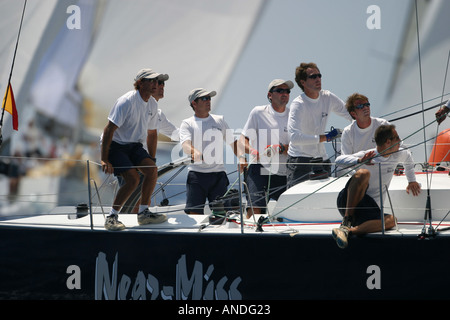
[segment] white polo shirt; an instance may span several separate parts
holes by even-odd
[[[139,142],[146,146],[148,130],[152,130],[157,129],[158,111],[158,106],[156,101],[152,96],[146,103],[142,98],[138,90],[134,90],[128,92],[117,99],[115,104],[109,114],[108,119],[118,127],[115,131],[112,140],[120,144],[134,143]]]
[[[176,127],[171,121],[167,119],[166,115],[160,110],[162,109],[158,109],[158,116],[157,127],[158,133],[160,133],[168,137],[172,140],[175,141],[179,141],[179,128]]]
[[[233,142],[232,136],[227,138],[228,125],[225,121],[222,116],[210,114],[207,118],[200,118],[193,116],[182,121],[180,128],[180,144],[190,140],[194,148],[202,152],[203,158],[202,162],[197,162],[188,166],[188,170],[191,170],[204,173],[226,171],[224,164],[224,141]]]
[[[267,146],[281,144],[286,145],[287,149],[289,142],[289,137],[287,127],[289,112],[289,108],[286,107],[285,111],[281,113],[274,110],[271,104],[263,106],[257,106],[253,108],[243,129],[242,134],[249,139],[250,145],[260,153],[261,164],[270,164],[270,168],[268,168],[272,174],[286,175],[286,171],[287,154],[277,154],[268,159],[263,158],[263,154]],[[276,163],[280,165],[273,165]]]

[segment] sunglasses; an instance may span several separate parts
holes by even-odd
[[[286,89],[279,88],[271,90],[271,92],[276,92],[281,94],[284,93],[290,94],[291,90],[290,92],[290,89]]]
[[[156,79],[158,78],[150,78],[152,79],[146,78],[141,79],[142,82],[148,82],[157,81],[158,83],[158,85],[164,85],[165,83],[165,81],[161,80]]]
[[[148,82],[157,81],[157,78],[150,78],[152,79],[148,78],[142,78],[141,81],[144,82]]]
[[[318,78],[322,78],[322,76],[319,72],[318,74],[314,74],[307,76],[307,78],[312,79],[316,79],[318,76]]]
[[[209,96],[202,96],[204,97],[200,97],[195,100],[198,100],[207,101],[211,100],[211,97]]]
[[[359,109],[358,110],[362,109],[367,106],[368,107],[370,107],[370,103],[367,102],[367,103],[357,105],[356,107],[355,105],[355,109]]]

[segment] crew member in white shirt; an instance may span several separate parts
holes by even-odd
[[[105,228],[112,231],[125,229],[125,225],[118,220],[118,213],[125,202],[139,183],[139,175],[135,167],[144,175],[141,198],[142,202],[137,216],[139,224],[161,223],[167,220],[167,216],[150,212],[148,208],[150,204],[150,198],[156,183],[157,173],[155,156],[157,143],[156,125],[157,117],[157,103],[151,96],[156,91],[158,79],[167,80],[169,75],[156,73],[151,69],[141,69],[135,77],[135,90],[129,91],[118,99],[110,112],[107,124],[103,132],[101,146],[101,160],[102,170],[107,174],[121,175],[124,182],[119,189],[114,200],[111,211],[105,222]],[[147,143],[147,150],[142,146]]]
[[[180,140],[183,150],[186,154],[191,156],[193,163],[188,166],[188,171],[186,187],[186,196],[187,198],[185,212],[189,214],[204,214],[204,207],[207,198],[210,206],[219,198],[226,194],[229,182],[224,164],[224,157],[223,152],[224,146],[224,142],[228,142],[235,154],[237,146],[232,136],[232,134],[228,135],[229,127],[223,118],[223,116],[210,114],[211,108],[211,97],[216,95],[216,91],[208,91],[202,88],[192,89],[188,97],[189,102],[194,112],[194,116],[182,121],[180,128]]]
[[[289,145],[289,138],[287,130],[287,125],[289,113],[289,109],[287,106],[290,96],[290,92],[294,85],[292,81],[280,79],[275,79],[268,85],[268,90],[267,97],[270,103],[266,105],[254,107],[250,113],[239,140],[238,154],[241,165],[246,167],[247,164],[244,153],[250,154],[249,164],[246,179],[249,192],[248,204],[252,206],[247,207],[247,219],[254,214],[266,214],[266,201],[271,198],[277,200],[282,193],[286,190],[286,170],[287,152]]]
[[[179,128],[174,125],[167,117],[161,109],[158,109],[158,115],[157,132],[162,134],[169,138],[173,141],[179,141]]]
[[[337,164],[350,167],[358,166],[356,173],[350,178],[345,187],[338,195],[337,204],[343,219],[341,226],[332,230],[332,235],[340,248],[346,248],[348,244],[349,235],[359,235],[382,231],[381,214],[381,196],[384,200],[396,167],[398,163],[403,163],[408,183],[405,191],[416,196],[420,193],[420,184],[416,182],[414,167],[414,161],[409,150],[400,147],[400,139],[394,125],[382,125],[377,128],[375,135],[376,148],[347,155],[340,155],[336,160]],[[395,218],[390,214],[384,214],[385,230],[395,227]],[[380,196],[380,179],[382,186],[382,193]]]
[[[328,176],[331,172],[331,163],[325,149],[324,142],[332,141],[340,136],[340,132],[337,128],[332,130],[328,133],[325,133],[328,118],[332,112],[351,121],[353,120],[346,109],[343,101],[328,90],[322,90],[322,85],[321,81],[322,75],[315,63],[302,63],[296,69],[296,74],[295,81],[304,92],[292,101],[290,107],[288,125],[288,129],[290,141],[288,150],[287,171],[287,182],[289,187],[309,179],[309,175],[312,170],[317,171],[321,170]],[[309,164],[316,159],[323,164],[315,165]]]
[[[173,141],[179,141],[179,128],[177,127],[169,120],[161,109],[158,110],[157,132],[163,134],[169,138]],[[160,79],[162,80],[158,80],[158,84],[157,89],[152,96],[157,102],[164,97],[165,80]]]
[[[179,130],[166,116],[162,111],[162,110],[158,108],[156,128],[157,134],[161,133],[173,141],[179,141]],[[161,78],[157,80],[157,88],[154,94],[149,98],[154,100],[158,103],[160,99],[164,98],[164,93],[165,83],[168,79]],[[138,171],[140,178],[140,180],[133,194],[138,193],[142,189],[143,177],[142,173]],[[141,204],[141,199],[139,198],[134,206],[131,211],[133,213],[138,213],[139,209],[139,205]],[[124,182],[121,176],[117,176],[120,187]]]
[[[378,127],[382,125],[389,125],[390,123],[384,119],[371,116],[371,106],[368,98],[362,94],[354,93],[346,99],[346,106],[347,110],[353,119],[352,123],[343,129],[341,139],[341,154],[352,154],[361,151],[371,149],[376,147],[375,138],[375,132]]]

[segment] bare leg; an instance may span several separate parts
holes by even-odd
[[[139,175],[135,169],[130,169],[122,173],[122,176],[124,180],[124,183],[119,189],[113,203],[113,209],[119,211],[125,202],[130,196],[139,183]]]
[[[254,213],[255,214],[261,214],[261,208],[258,208],[254,207],[252,208],[247,208],[247,212],[246,217],[248,219],[252,217]]]
[[[140,163],[139,168],[143,175],[141,195],[141,203],[140,207],[145,205],[146,209],[142,208],[138,210],[138,224],[141,225],[161,223],[167,221],[167,217],[165,214],[151,213],[148,209],[151,203],[151,197],[155,187],[157,179],[157,168],[154,161],[148,158],[146,158]]]
[[[357,235],[361,235],[369,233],[378,232],[382,231],[381,223],[381,219],[376,219],[378,220],[369,220],[355,227],[350,228],[349,230],[352,234]],[[392,229],[395,225],[395,218],[391,215],[386,215],[384,221],[385,219],[385,230],[387,230]]]
[[[157,169],[155,164],[153,160],[146,158],[139,165],[143,167],[138,169],[143,173],[144,176],[142,186],[141,204],[144,205],[150,206],[151,202],[151,196],[154,190],[156,184],[157,178]]]
[[[348,238],[349,234],[352,230],[351,226],[353,219],[356,207],[363,198],[368,186],[370,176],[370,172],[366,169],[359,169],[353,176],[350,181],[347,190],[347,197],[346,208],[344,218],[339,228],[334,228],[332,231],[332,236],[336,241],[338,246],[343,249],[347,247],[348,243]],[[364,228],[360,228],[359,232],[364,231]]]
[[[351,220],[353,217],[356,207],[361,200],[364,196],[367,189],[370,177],[370,172],[366,169],[359,169],[353,176],[350,181],[348,188],[346,209],[344,218],[345,217]]]

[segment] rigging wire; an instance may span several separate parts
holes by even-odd
[[[422,101],[418,103],[414,104],[397,110],[387,114],[379,116],[382,118],[387,118],[387,117],[398,113],[418,106],[421,105]],[[442,95],[428,99],[429,100],[424,101],[424,103],[427,103],[437,99],[441,99],[441,101],[443,97],[446,96],[450,95],[450,92],[449,92]],[[406,117],[417,114],[422,112],[423,111],[419,111],[411,114],[405,115],[407,116],[397,118],[390,121],[394,121]],[[426,109],[424,110],[427,111],[436,107],[440,106],[443,103],[440,103]]]
[[[447,76],[449,63],[450,57],[450,49],[448,55],[446,69],[444,77],[442,93],[441,98],[441,106],[444,102],[443,101],[444,91],[445,89]],[[435,134],[436,140],[437,143],[437,138],[439,135],[439,126],[440,124],[438,120],[437,122],[436,130]],[[435,157],[436,149],[438,148],[434,148],[433,150],[433,154],[429,156],[431,157],[433,164],[435,161]],[[439,162],[444,160],[447,157],[445,156],[444,158],[439,161]],[[431,185],[431,181],[432,177],[431,175],[430,183]]]
[[[419,236],[419,238],[423,239],[428,236],[434,236],[435,232],[432,225],[431,199],[430,192],[430,180],[428,170],[426,170],[427,190],[427,198],[425,211],[424,222],[422,232]],[[420,47],[419,23],[418,16],[418,9],[417,0],[415,0],[415,9],[416,27],[417,41],[419,72],[420,88],[422,107],[422,111],[424,111],[423,85],[422,76],[421,52]],[[423,140],[426,141],[425,118],[424,113],[422,113],[423,133]],[[424,146],[425,161],[428,161],[428,158],[425,144]],[[427,220],[429,221],[428,234],[426,231],[426,227]]]

